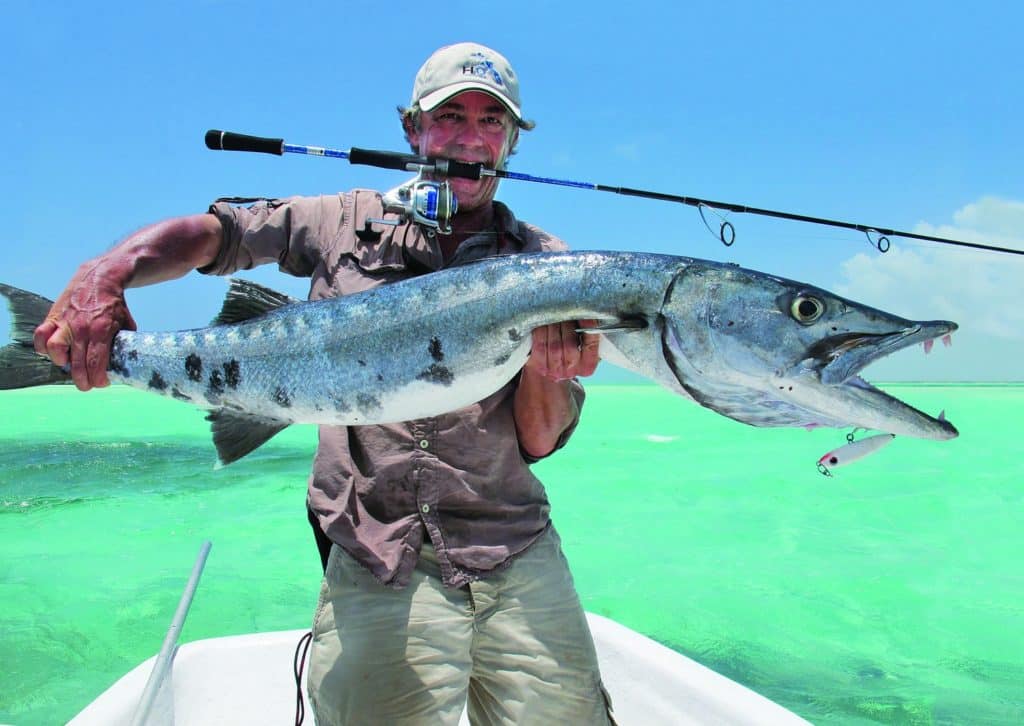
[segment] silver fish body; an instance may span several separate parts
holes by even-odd
[[[273,292],[236,283],[217,324],[205,329],[160,333],[122,331],[114,340],[110,370],[112,380],[193,403],[210,410],[221,461],[235,460],[290,423],[357,425],[401,421],[435,415],[474,403],[502,387],[518,373],[529,355],[532,329],[549,323],[592,318],[603,321],[600,355],[724,415],[757,426],[856,427],[930,439],[950,439],[958,433],[948,422],[929,416],[866,384],[856,374],[868,363],[898,349],[953,332],[957,325],[946,321],[913,322],[838,297],[814,287],[731,265],[675,256],[617,252],[535,253],[492,258],[347,296],[311,302],[273,300]]]

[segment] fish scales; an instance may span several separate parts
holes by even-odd
[[[519,371],[528,355],[531,329],[551,322],[594,317],[617,319],[625,315],[657,315],[664,291],[680,260],[645,257],[643,266],[630,259],[593,254],[544,264],[518,256],[457,268],[438,276],[430,275],[364,293],[279,308],[246,323],[158,336],[127,331],[119,333],[112,353],[111,379],[207,407],[224,407],[286,422],[348,425],[390,422],[433,415],[477,401],[503,386]]]

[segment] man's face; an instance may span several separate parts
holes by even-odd
[[[467,162],[482,162],[486,167],[497,168],[503,166],[518,135],[518,128],[513,117],[503,105],[493,97],[480,91],[467,91],[455,96],[430,112],[421,112],[419,129],[409,129],[409,139],[421,155],[446,158]],[[498,178],[485,177],[479,180],[449,179],[461,211],[469,211],[490,203],[496,193]]]

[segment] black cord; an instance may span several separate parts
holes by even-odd
[[[296,707],[295,726],[301,726],[304,720],[305,710],[305,705],[302,691],[301,680],[307,654],[312,638],[312,633],[311,631],[304,634],[298,642],[293,660],[293,670],[296,686]]]

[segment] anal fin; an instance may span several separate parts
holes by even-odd
[[[250,453],[281,431],[289,426],[289,422],[230,411],[222,408],[210,412],[205,419],[211,422],[211,432],[220,463],[226,465],[234,462]]]

